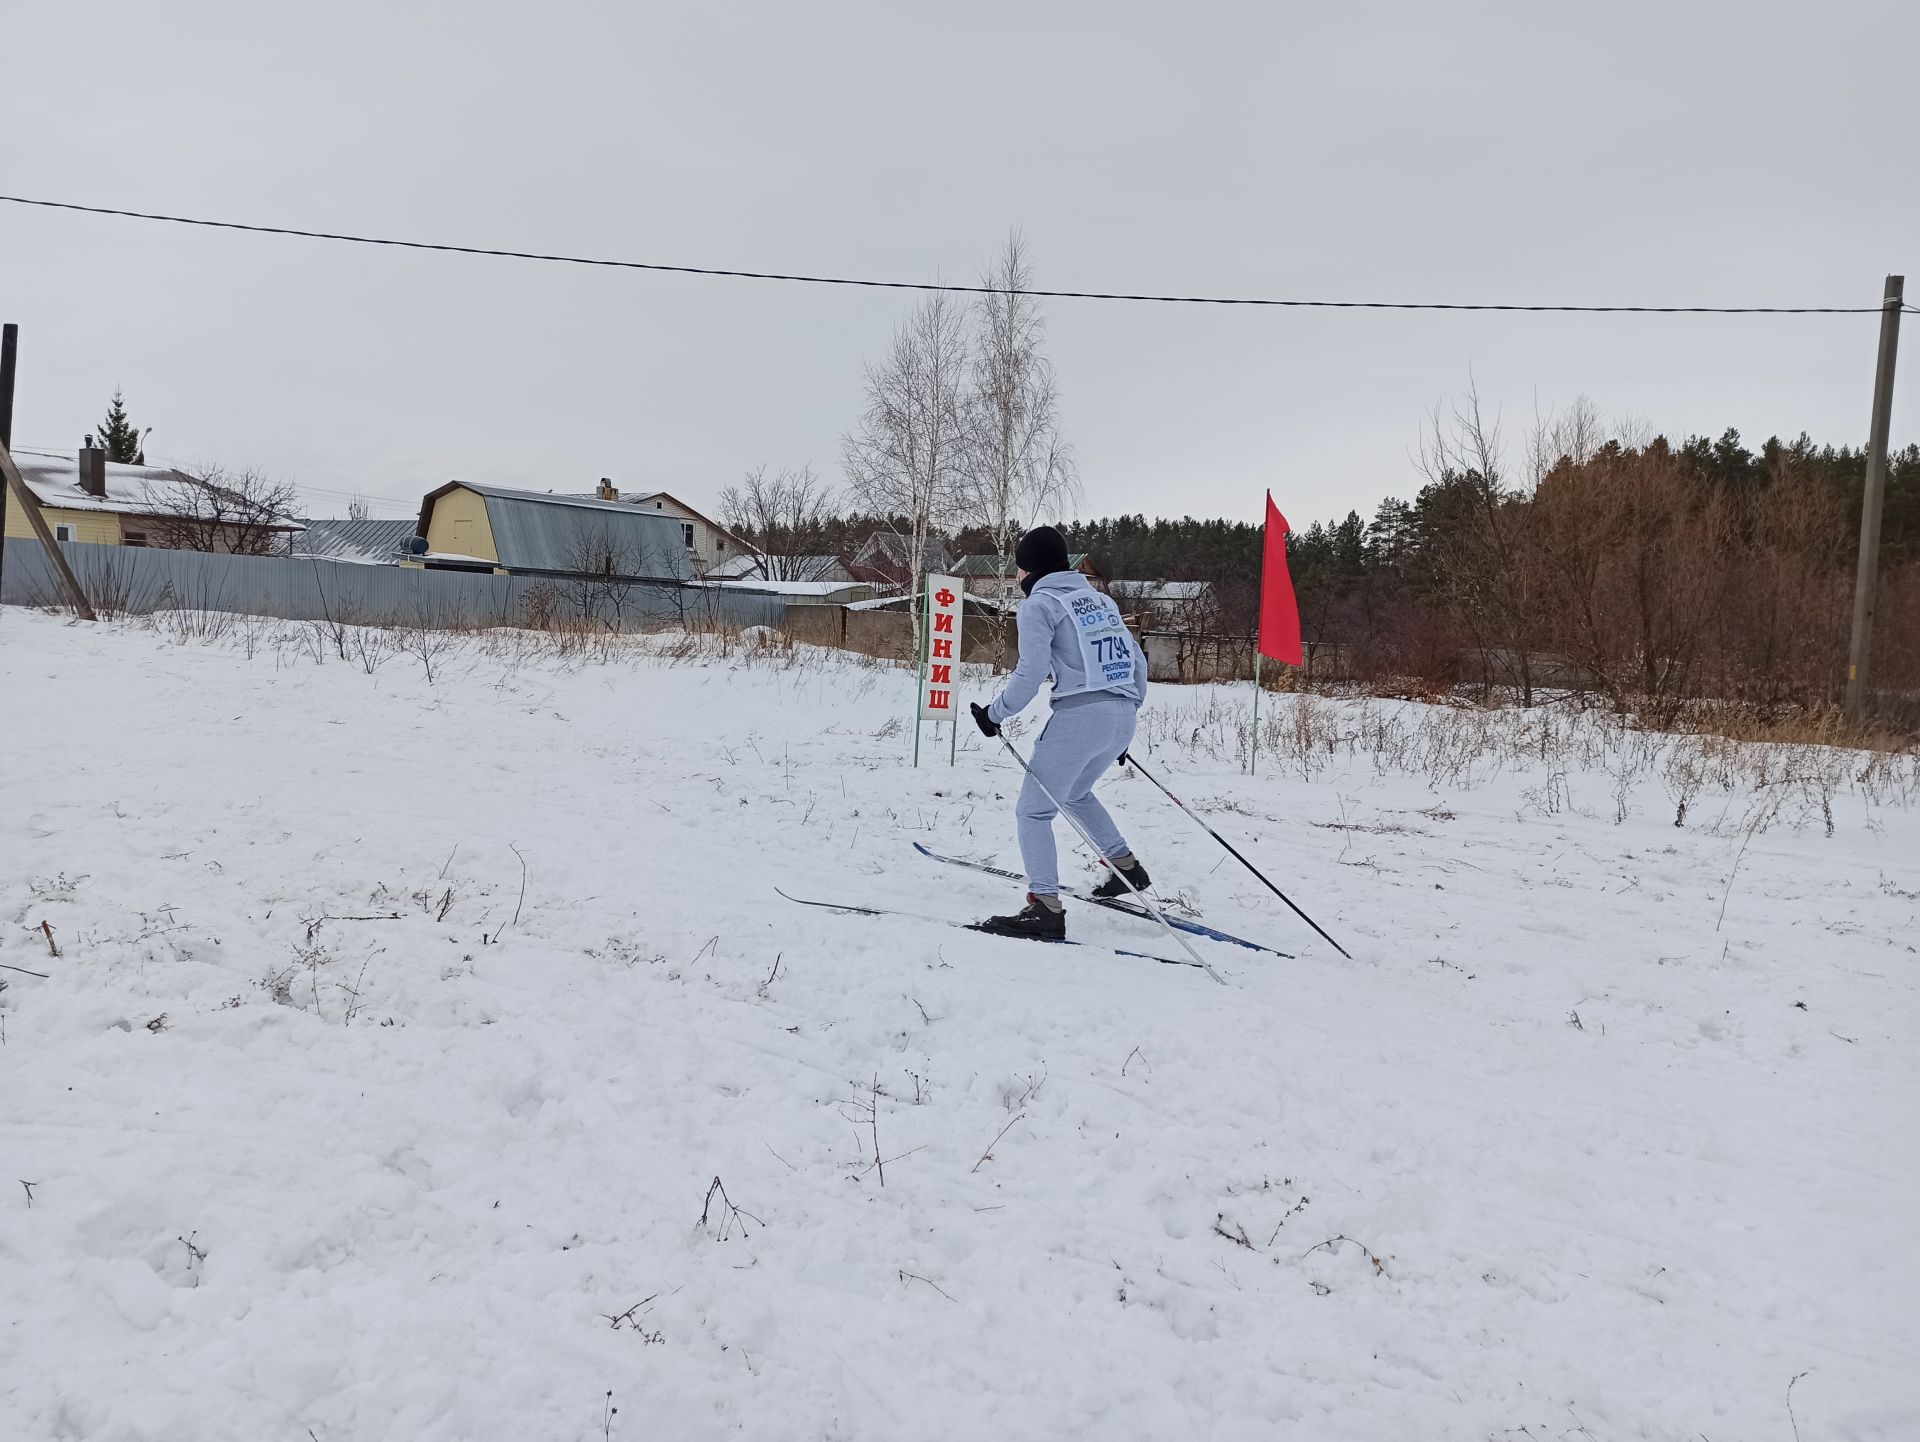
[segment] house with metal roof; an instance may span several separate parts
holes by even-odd
[[[280,549],[279,537],[302,530],[299,521],[255,507],[208,478],[171,468],[113,463],[99,447],[85,446],[67,453],[15,449],[10,453],[56,540],[137,547],[199,548],[218,551]],[[0,535],[24,539],[36,535],[25,513],[6,487],[0,487]]]
[[[1211,630],[1218,617],[1213,583],[1203,580],[1114,580],[1108,585],[1109,593],[1119,605],[1123,615],[1141,628],[1196,633]]]
[[[906,586],[912,573],[912,544],[909,537],[892,531],[880,530],[874,532],[846,565],[854,579],[878,586]],[[920,573],[944,572],[950,560],[950,554],[944,541],[935,536],[928,536],[922,547]]]
[[[599,494],[602,499],[617,499],[620,503],[672,518],[677,524],[695,573],[703,577],[712,576],[715,570],[743,554],[750,554],[752,549],[748,543],[722,525],[663,490],[622,496],[604,479]]]
[[[424,497],[415,533],[428,544],[417,560],[430,568],[547,576],[591,576],[631,580],[691,581],[695,573],[679,520],[668,514],[615,501],[454,481]]]
[[[963,557],[953,563],[948,572],[961,578],[969,595],[994,596],[1018,595],[1018,568],[1011,556],[976,554]],[[1097,589],[1105,589],[1105,581],[1091,562],[1088,553],[1073,553],[1068,556],[1070,568],[1084,574]]]
[[[704,572],[705,579],[713,581],[766,579],[852,583],[854,578],[843,561],[835,555],[781,555],[747,551]]]
[[[753,547],[745,539],[663,490],[624,495],[610,478],[602,477],[594,492],[575,495],[574,499],[597,499],[650,510],[676,519],[696,577],[707,579],[735,579],[760,572],[735,569],[753,555]]]
[[[780,596],[791,604],[812,605],[838,605],[869,600],[874,596],[874,587],[868,583],[843,580],[799,580],[756,578],[715,580],[708,576],[706,585],[739,592]]]

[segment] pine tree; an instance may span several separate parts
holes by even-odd
[[[98,445],[107,452],[108,461],[123,464],[144,465],[144,432],[135,429],[127,418],[121,391],[116,387],[109,411],[98,432]]]

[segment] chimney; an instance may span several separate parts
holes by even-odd
[[[619,492],[613,485],[610,478],[600,478],[597,494],[598,498],[604,501],[615,502],[619,501]]]
[[[89,436],[86,444],[79,452],[79,483],[82,491],[94,497],[104,499],[106,495],[105,472],[106,452],[92,444],[93,437]]]

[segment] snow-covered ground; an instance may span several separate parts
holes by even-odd
[[[911,841],[1013,863],[1010,762],[968,735],[957,766],[908,767],[910,678],[835,655],[546,654],[502,636],[364,665],[308,629],[251,624],[188,641],[123,623],[84,627],[11,608],[0,619],[7,771],[0,847],[1,961],[0,1017],[0,1437],[94,1439],[1120,1438],[1887,1439],[1920,1436],[1916,979],[1920,783],[1913,761],[1618,737],[1596,724],[1385,703],[1275,703],[1272,754],[1250,780],[1235,753],[1243,690],[1157,688],[1145,731],[1153,764],[1354,952],[1342,960],[1137,776],[1113,776],[1103,793],[1158,879],[1212,922],[1297,952],[1291,961],[1200,942],[1228,985],[1188,968],[789,905],[773,889],[969,918],[1017,902],[1017,888],[919,859]],[[1169,943],[1132,920],[1073,908],[1075,934],[1155,951]]]

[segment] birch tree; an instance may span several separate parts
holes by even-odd
[[[1015,542],[1025,526],[1072,507],[1078,501],[1079,489],[1072,453],[1059,437],[1057,423],[1058,399],[1053,367],[1042,350],[1044,321],[1036,298],[1023,293],[1033,285],[1032,266],[1021,234],[1015,230],[982,276],[983,293],[974,305],[974,347],[966,410],[966,510],[971,522],[992,533],[998,553],[1009,567]]]
[[[964,309],[949,293],[935,292],[919,303],[895,332],[886,356],[865,369],[866,405],[860,420],[842,444],[849,495],[859,508],[874,515],[903,518],[908,549],[910,596],[917,627],[927,544],[937,521],[957,512],[965,490],[967,443],[964,408],[969,359]]]

